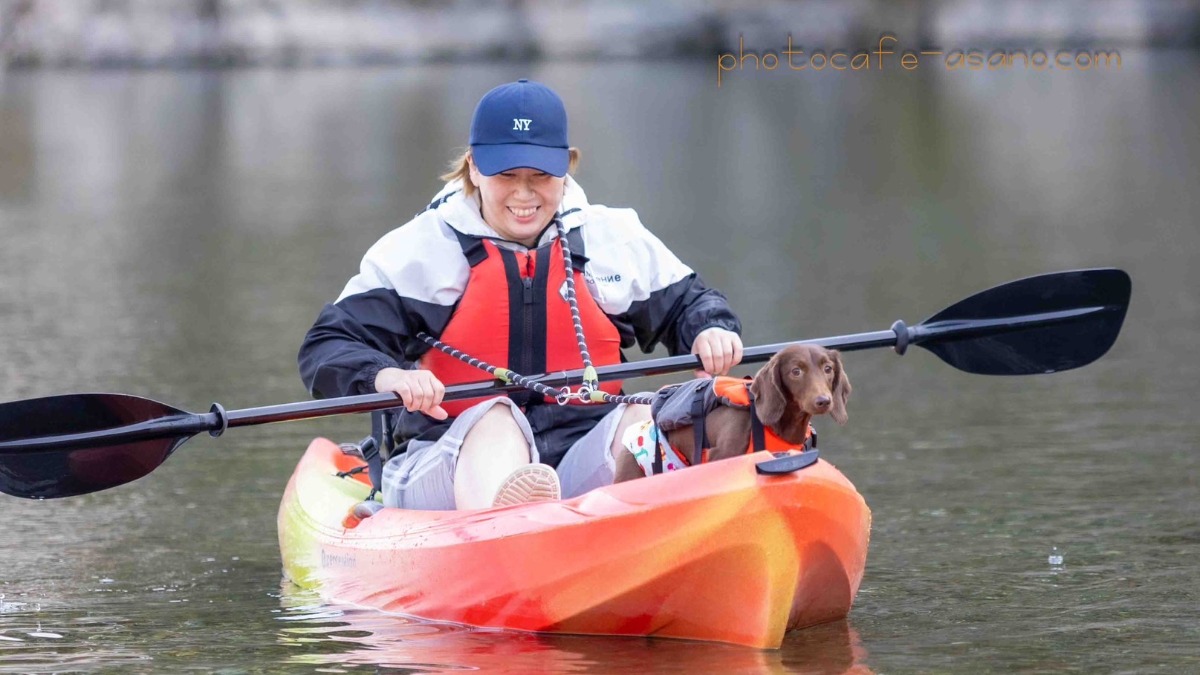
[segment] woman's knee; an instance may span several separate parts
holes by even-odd
[[[489,408],[471,428],[467,435],[482,433],[486,434],[511,432],[521,434],[521,430],[509,406],[501,404],[497,404]]]
[[[514,410],[507,405],[497,404],[488,409],[464,436],[463,449],[468,451],[477,447],[486,447],[489,453],[502,453],[506,451],[522,451],[528,460],[529,443],[522,428],[514,415]]]

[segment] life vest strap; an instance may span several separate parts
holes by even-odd
[[[692,466],[697,466],[703,462],[707,440],[705,424],[707,413],[705,402],[705,397],[698,392],[693,398],[691,411],[694,434],[694,446],[692,460]]]
[[[590,260],[584,253],[585,249],[582,232],[582,228],[576,228],[566,232],[566,242],[570,252],[571,261],[571,265],[574,270],[582,273],[586,264]]]
[[[755,400],[753,393],[747,388],[747,393],[749,397],[750,405],[752,448],[753,451],[761,451],[766,449],[766,439],[764,426],[757,414]]]
[[[463,233],[451,226],[447,225],[457,238],[461,249],[470,267],[473,268],[480,263],[487,259],[488,253],[483,243],[483,238],[468,235]]]

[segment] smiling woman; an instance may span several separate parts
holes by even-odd
[[[505,239],[533,247],[544,230],[548,227],[565,192],[565,176],[576,171],[579,158],[579,149],[565,147],[567,134],[565,109],[560,99],[548,88],[533,86],[498,87],[487,94],[478,106],[472,123],[470,149],[459,158],[453,171],[442,178],[448,181],[460,181],[468,198],[478,194],[483,220]],[[529,115],[532,108],[541,112],[536,127]],[[515,114],[509,127],[506,114]],[[567,160],[563,166],[563,149]]]
[[[523,80],[493,88],[477,104],[470,129],[470,147],[443,178],[449,182],[421,215],[373,245],[337,301],[326,306],[305,339],[299,356],[301,375],[315,397],[394,391],[406,409],[393,430],[400,449],[383,467],[381,485],[385,506],[432,510],[486,507],[575,496],[613,481],[614,460],[624,429],[649,417],[648,406],[610,400],[621,391],[619,381],[596,386],[605,402],[558,406],[553,399],[527,393],[442,405],[446,385],[487,379],[487,372],[430,347],[431,340],[487,363],[526,375],[621,363],[621,349],[637,344],[648,353],[661,341],[671,354],[696,353],[709,373],[722,375],[743,358],[739,323],[722,294],[709,287],[642,225],[634,211],[591,204],[571,175],[580,155],[568,142],[566,108],[557,94],[544,84]],[[605,279],[603,293],[594,284]]]

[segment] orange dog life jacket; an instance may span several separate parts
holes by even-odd
[[[749,386],[752,379],[720,376],[707,380],[697,380],[660,389],[652,405],[653,422],[633,430],[626,435],[627,449],[633,454],[647,475],[661,473],[706,461],[710,451],[704,424],[707,414],[721,405],[750,410],[751,416],[751,436],[746,450],[747,454],[760,450],[777,451],[797,449],[796,444],[786,441],[759,420],[755,412]],[[691,426],[696,438],[694,455],[690,460],[667,442],[667,432]],[[805,450],[815,446],[815,433],[810,425],[800,449]]]
[[[737,378],[725,376],[713,377],[713,391],[718,400],[725,400],[729,401],[728,405],[741,408],[750,408],[752,403],[749,387],[752,380],[748,378]],[[753,432],[746,451],[747,454],[760,450],[777,451],[796,449],[796,445],[781,438],[769,427],[763,425],[764,447],[756,447]],[[809,444],[813,434],[811,425],[805,433],[804,446]],[[752,424],[761,424],[752,410]]]

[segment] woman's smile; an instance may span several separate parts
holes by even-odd
[[[518,220],[524,221],[533,219],[539,207],[528,207],[524,208],[518,207],[510,207],[507,208]]]

